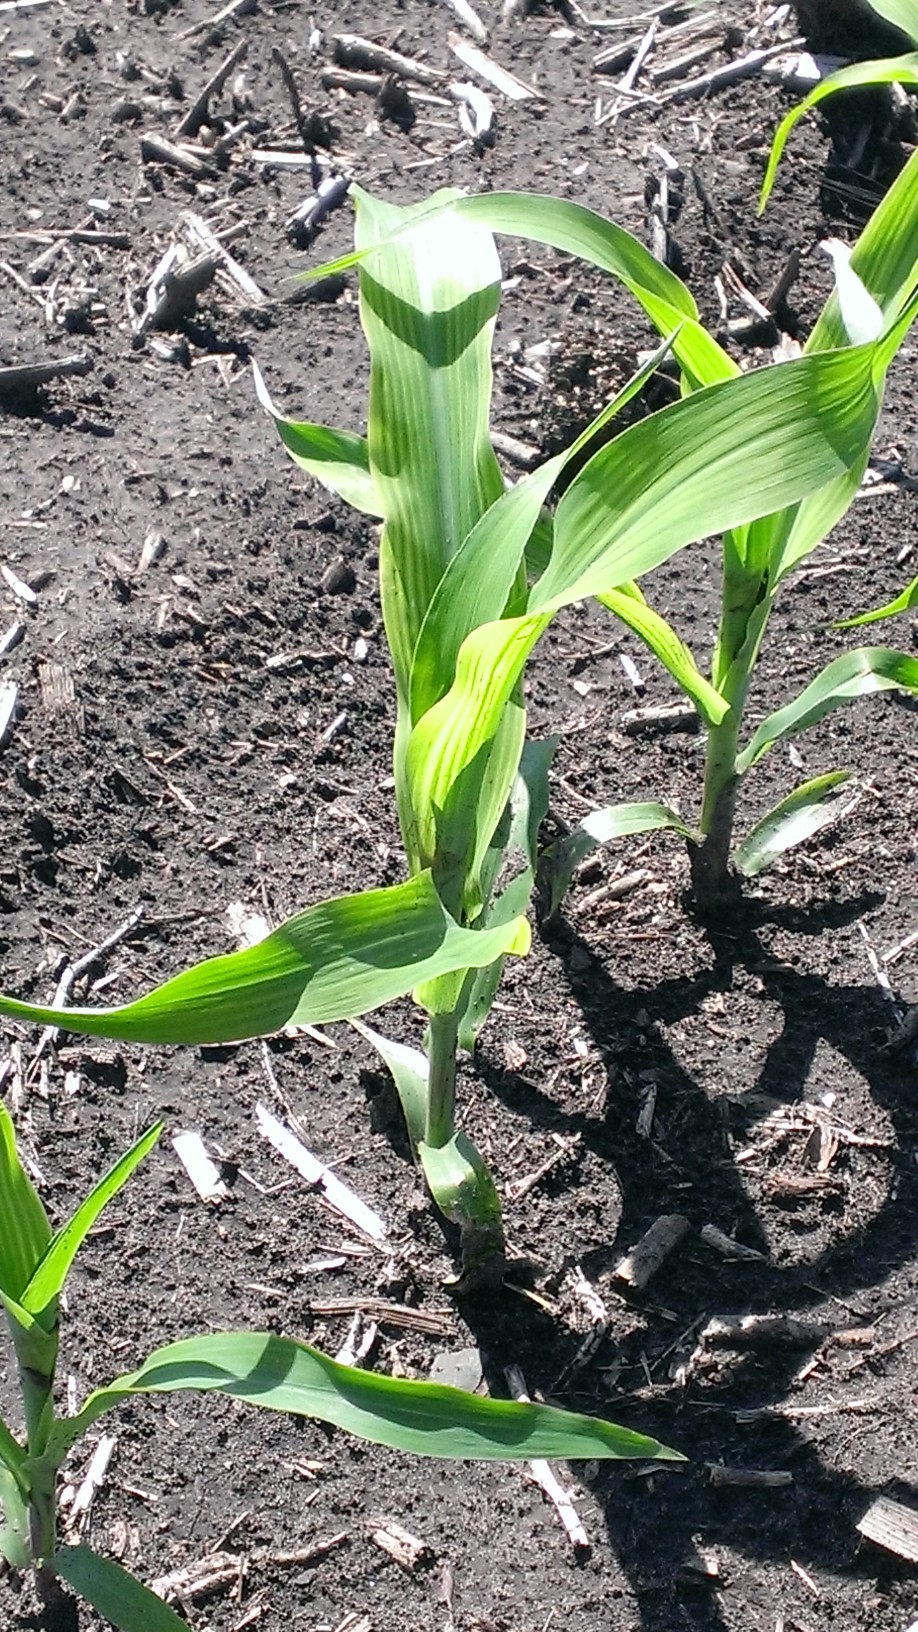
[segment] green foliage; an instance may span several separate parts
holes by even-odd
[[[270,1333],[232,1332],[187,1338],[153,1351],[139,1368],[92,1392],[76,1415],[60,1418],[53,1407],[57,1340],[47,1349],[36,1346],[29,1306],[48,1321],[78,1251],[95,1221],[158,1140],[163,1126],[157,1123],[108,1171],[62,1229],[53,1235],[18,1155],[11,1117],[0,1105],[0,1215],[5,1225],[0,1282],[16,1359],[26,1424],[24,1445],[0,1417],[0,1556],[16,1570],[34,1569],[39,1590],[50,1596],[59,1577],[123,1632],[173,1632],[187,1624],[130,1573],[86,1547],[57,1544],[56,1478],[70,1449],[101,1416],[139,1394],[219,1392],[254,1405],[322,1421],[374,1443],[420,1455],[488,1460],[522,1460],[537,1457],[601,1459],[677,1457],[656,1441],[604,1421],[550,1407],[483,1398],[440,1385],[404,1381],[341,1365],[305,1344]]]
[[[732,700],[726,674],[702,675],[689,650],[646,601],[635,580],[692,542],[726,528],[743,571],[761,575],[758,518],[787,506],[787,514],[848,480],[874,425],[879,405],[880,345],[820,351],[781,368],[743,378],[700,323],[690,292],[627,232],[578,205],[533,195],[444,193],[406,210],[357,192],[356,251],[341,263],[357,267],[370,370],[366,437],[281,418],[259,379],[258,391],[288,450],[301,466],[359,509],[381,516],[380,595],[396,688],[395,791],[409,874],[408,882],[311,906],[248,951],[210,960],[118,1008],[55,1010],[0,997],[0,1013],[113,1037],[183,1043],[238,1039],[300,1023],[361,1016],[410,990],[427,1017],[425,1071],[400,1061],[397,1073],[415,1148],[436,1202],[461,1228],[464,1263],[480,1278],[502,1273],[503,1246],[493,1182],[455,1118],[456,1048],[472,1044],[494,998],[504,957],[526,952],[538,821],[545,808],[550,746],[528,745],[524,677],[529,657],[557,611],[589,595],[602,596],[673,670],[715,730],[728,728]],[[506,489],[491,443],[492,340],[502,281],[494,233],[516,231],[586,257],[618,279],[641,302],[660,332],[663,346],[571,448]],[[669,347],[683,370],[687,397],[608,439],[609,421]],[[580,465],[551,516],[545,509],[557,480],[575,453]]]
[[[720,628],[705,681],[719,701],[715,711],[701,686],[695,660],[664,620],[648,621],[643,603],[602,595],[598,598],[645,641],[708,724],[704,791],[699,818],[694,822],[650,808],[642,832],[666,826],[682,833],[689,845],[696,898],[704,911],[716,912],[736,899],[734,871],[752,875],[836,817],[845,804],[838,795],[840,772],[804,783],[766,815],[746,840],[733,850],[734,816],[742,778],[771,746],[791,738],[850,701],[893,688],[918,692],[918,662],[906,654],[881,648],[862,648],[837,657],[794,699],[770,716],[745,745],[741,742],[744,714],[780,586],[815,550],[853,501],[866,468],[888,369],[918,312],[918,153],[910,159],[848,256],[842,245],[831,245],[838,284],[807,342],[803,361],[820,365],[820,388],[827,403],[834,384],[838,391],[835,408],[846,429],[836,442],[841,470],[801,500],[724,531]],[[554,850],[549,893],[557,906],[577,864],[596,844],[636,829],[632,806],[595,812]],[[710,336],[705,397],[733,365]],[[771,442],[769,456],[783,469],[796,458],[798,449],[793,431],[785,443]],[[887,607],[838,627],[872,621],[913,605],[912,587]],[[684,411],[698,401],[698,357],[691,372],[683,367]],[[764,380],[782,376],[791,364],[746,376],[745,383],[765,395]],[[660,323],[655,301],[639,295],[651,320]],[[850,336],[864,332],[874,335],[868,342],[852,346]],[[839,374],[827,371],[833,359]]]
[[[840,91],[893,83],[913,87],[918,86],[918,50],[895,57],[854,63],[826,77],[796,106],[781,121],[774,138],[760,195],[759,210],[764,211],[773,188],[776,174],[788,140],[798,122],[811,110]],[[868,4],[879,16],[899,29],[918,47],[918,5],[915,0],[868,0]]]

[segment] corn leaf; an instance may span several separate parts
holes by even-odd
[[[0,1464],[10,1476],[21,1494],[27,1494],[28,1482],[25,1470],[25,1453],[4,1420],[0,1416]]]
[[[600,594],[595,598],[607,609],[634,631],[660,661],[686,694],[695,703],[706,724],[720,724],[730,707],[713,685],[701,673],[690,650],[681,640],[668,622],[648,605],[638,586],[632,583]]]
[[[868,0],[871,9],[918,45],[918,3],[914,0]]]
[[[548,917],[556,913],[570,886],[575,870],[586,857],[596,849],[618,838],[662,830],[674,831],[687,840],[699,838],[677,813],[669,807],[655,802],[636,802],[603,807],[592,812],[567,835],[556,843],[546,857],[545,873],[548,884],[549,902]]]
[[[415,827],[411,845],[428,865],[439,858],[438,884],[441,889],[479,889],[477,874],[509,793],[522,751],[525,717],[522,708],[509,709],[510,700],[531,651],[549,621],[546,617],[502,619],[479,626],[463,642],[451,690],[416,724],[408,743],[405,760],[407,783]],[[512,736],[502,722],[508,719],[514,728]]]
[[[357,204],[356,243],[359,252],[387,243],[386,253],[363,260],[360,269],[360,310],[371,358],[368,440],[370,470],[386,521],[380,547],[380,585],[385,623],[401,703],[407,702],[410,667],[423,617],[450,559],[505,486],[488,436],[492,379],[491,346],[502,273],[491,233],[458,221],[448,210],[434,224],[423,219],[423,210],[399,210],[355,189]]]
[[[15,1299],[0,1289],[0,1301],[8,1320],[19,1367],[44,1378],[50,1383],[53,1379],[58,1351],[58,1338],[56,1322],[42,1323],[27,1310]]]
[[[254,383],[259,402],[274,423],[282,442],[298,465],[358,511],[376,517],[382,516],[382,504],[371,474],[366,440],[355,433],[286,418],[274,405],[257,365],[253,364]]]
[[[3,1436],[8,1433],[4,1424],[0,1429],[0,1453],[6,1465],[0,1464],[0,1557],[15,1569],[24,1571],[30,1563],[28,1539],[29,1535],[28,1514],[24,1489],[12,1469],[3,1448]]]
[[[788,140],[798,122],[810,111],[826,99],[840,91],[873,85],[896,82],[906,85],[918,85],[918,53],[910,53],[895,57],[856,63],[841,69],[824,79],[782,119],[774,136],[759,199],[759,214],[763,211],[773,188],[776,172]]]
[[[713,386],[664,409],[629,428],[590,459],[560,499],[555,518],[555,544],[549,567],[532,589],[529,611],[553,611],[571,601],[603,593],[651,570],[689,542],[743,524],[801,498],[849,469],[859,456],[878,414],[873,377],[873,346],[811,356]]]
[[[302,1343],[267,1333],[241,1332],[184,1339],[154,1351],[136,1371],[91,1394],[76,1417],[57,1421],[48,1454],[62,1455],[99,1416],[136,1394],[182,1391],[219,1392],[264,1407],[318,1419],[370,1441],[403,1451],[451,1459],[526,1460],[534,1457],[603,1459],[624,1457],[682,1459],[656,1441],[604,1421],[542,1405],[524,1405],[480,1397],[438,1384],[403,1381],[342,1365]]]
[[[527,912],[536,878],[539,831],[547,813],[549,801],[548,774],[559,739],[551,738],[541,742],[527,742],[503,817],[479,871],[483,905],[479,927],[494,927]],[[471,1051],[494,1002],[504,964],[503,956],[490,965],[469,972],[458,1007],[458,1042],[460,1047]]]
[[[0,1104],[0,1289],[14,1300],[19,1298],[47,1247],[52,1235],[51,1227],[42,1203],[19,1158],[12,1118],[4,1106]]]
[[[20,1299],[23,1308],[39,1319],[60,1294],[77,1253],[107,1204],[121,1189],[158,1140],[164,1125],[160,1122],[151,1127],[110,1169],[94,1187],[66,1225],[55,1234]]]
[[[788,850],[804,842],[822,829],[836,821],[850,803],[850,792],[842,793],[851,779],[851,772],[840,771],[821,775],[806,782],[772,808],[756,825],[737,848],[733,859],[738,870],[747,877],[757,876]]]
[[[885,690],[900,689],[918,694],[918,660],[903,653],[884,648],[861,648],[846,653],[829,663],[798,697],[766,718],[758,728],[747,746],[737,757],[737,772],[741,775],[758,762],[776,742],[787,740],[813,725],[830,712],[859,698]]]
[[[385,1037],[357,1018],[349,1022],[377,1052],[393,1078],[412,1146],[415,1151],[426,1131],[429,1071],[427,1058],[421,1050]]]
[[[602,429],[640,392],[671,347],[672,335],[660,345],[571,446],[522,479],[491,506],[450,561],[428,607],[414,653],[411,670],[411,716],[414,723],[443,696],[453,678],[460,647],[470,632],[494,616],[495,609],[505,610],[518,579],[520,566],[549,494],[568,464],[582,453]]]
[[[489,1231],[503,1245],[501,1206],[495,1184],[487,1165],[468,1137],[460,1130],[444,1145],[434,1146],[423,1141],[418,1144],[418,1156],[427,1186],[439,1210],[447,1220],[467,1229],[470,1224],[475,1235],[486,1238]],[[486,1257],[487,1248],[483,1254],[479,1244],[478,1253]]]
[[[881,309],[889,339],[874,350],[874,374],[879,412],[884,374],[907,329],[898,326],[914,293],[918,272],[918,239],[914,230],[918,212],[918,153],[914,153],[888,190],[855,244],[848,264]],[[858,458],[826,486],[783,513],[752,524],[744,537],[733,537],[732,546],[752,570],[768,572],[772,592],[783,578],[811,553],[846,512],[857,491],[867,465],[872,432],[866,430]],[[811,354],[845,346],[848,339],[837,290],[830,297],[806,343],[805,352]]]
[[[484,223],[494,232],[526,238],[577,256],[616,277],[637,300],[663,336],[677,330],[673,349],[693,389],[730,378],[739,373],[738,367],[698,320],[697,306],[685,285],[628,232],[581,205],[544,195],[494,192],[455,199],[450,207],[463,219]]]
[[[852,249],[850,265],[881,308],[888,326],[892,324],[902,311],[913,291],[918,270],[918,244],[915,237],[914,225],[918,208],[918,152],[914,152],[877,206]],[[833,292],[806,343],[807,352],[826,350],[845,344],[846,336],[837,294]]]
[[[288,1025],[326,1022],[362,1014],[408,992],[418,981],[489,963],[504,953],[525,954],[529,945],[529,926],[522,920],[481,933],[459,927],[444,909],[428,871],[403,884],[325,901],[289,919],[255,947],[202,962],[136,1000],[116,1008],[56,1008],[0,997],[0,1014],[60,1026],[70,1031],[134,1041],[191,1044],[227,1042],[278,1031]]]
[[[514,653],[504,647],[511,625],[508,619],[484,625],[494,607],[504,607],[514,590],[526,593],[521,568],[527,543],[551,489],[566,465],[641,387],[668,348],[666,341],[566,452],[545,464],[494,502],[448,564],[422,624],[411,668],[410,716],[415,723],[404,758],[403,824],[406,844],[413,866],[438,863],[438,883],[449,907],[477,916],[485,892],[478,874],[518,767],[524,739],[525,715],[511,700],[532,644],[528,634]]]
[[[120,1632],[188,1632],[188,1622],[159,1597],[119,1564],[96,1553],[83,1543],[58,1549],[52,1558],[53,1566],[68,1585]]]
[[[662,335],[679,331],[674,350],[692,390],[738,375],[739,368],[699,321],[696,304],[686,286],[631,234],[584,206],[547,195],[504,192],[484,193],[466,196],[443,190],[412,211],[411,224],[421,221],[439,223],[448,215],[488,227],[492,232],[525,238],[581,258],[616,277],[633,294]],[[389,240],[383,234],[374,242],[303,275],[312,279],[379,262],[379,251]],[[408,229],[408,223],[392,221],[388,238],[395,240]]]
[[[918,606],[918,577],[916,577],[906,589],[892,601],[880,607],[853,617],[835,622],[832,627],[843,629],[858,627],[874,623],[910,610]]]

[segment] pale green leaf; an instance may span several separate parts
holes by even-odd
[[[633,425],[591,458],[561,498],[555,517],[555,545],[549,566],[530,594],[531,612],[550,612],[574,600],[601,594],[651,570],[689,542],[745,523],[804,497],[846,471],[856,461],[876,419],[877,399],[873,381],[873,346],[814,355],[710,387]]]
[[[918,45],[918,0],[867,0],[872,10],[903,33]]]
[[[918,278],[918,153],[913,154],[885,194],[852,249],[850,267],[882,310],[889,337],[875,351],[874,377],[877,390],[877,415],[885,371],[908,329],[910,305]],[[755,566],[769,571],[771,589],[812,552],[847,510],[857,491],[868,462],[872,430],[865,430],[859,457],[834,480],[785,514],[752,525],[744,557]],[[847,337],[837,293],[832,294],[805,344],[807,355],[846,345]]]
[[[624,586],[600,594],[595,598],[608,610],[631,628],[655,655],[698,709],[707,724],[719,724],[729,711],[729,705],[707,678],[702,675],[691,652],[664,618],[650,607],[636,586]]]
[[[159,1597],[119,1564],[96,1553],[84,1544],[59,1548],[53,1558],[53,1566],[64,1581],[120,1632],[188,1632],[188,1622]]]
[[[916,577],[902,593],[891,601],[880,607],[850,618],[837,621],[833,626],[838,629],[858,627],[887,619],[918,607],[918,577]]]
[[[20,1369],[32,1373],[34,1380],[43,1379],[49,1388],[53,1382],[58,1352],[58,1334],[55,1313],[51,1310],[51,1320],[40,1321],[8,1294],[0,1288],[0,1304],[5,1312]]]
[[[138,1370],[91,1394],[76,1417],[57,1422],[50,1448],[61,1455],[99,1416],[136,1394],[182,1391],[217,1391],[250,1403],[326,1422],[375,1443],[416,1454],[447,1458],[515,1461],[533,1458],[584,1459],[677,1457],[657,1442],[604,1421],[539,1405],[523,1405],[474,1396],[442,1385],[404,1381],[342,1365],[302,1343],[271,1334],[246,1332],[189,1338],[155,1350]]]
[[[459,1130],[442,1146],[434,1146],[423,1141],[418,1144],[418,1155],[429,1191],[440,1212],[449,1221],[482,1238],[480,1250],[484,1255],[489,1234],[503,1247],[501,1204],[489,1168],[466,1134]]]
[[[164,1125],[160,1122],[151,1127],[110,1169],[94,1187],[65,1226],[55,1234],[20,1299],[23,1308],[39,1319],[60,1294],[77,1253],[107,1204],[121,1189],[158,1140]]]
[[[525,745],[506,809],[479,871],[483,908],[479,922],[480,927],[495,927],[527,912],[536,878],[539,831],[547,813],[549,801],[548,774],[559,739],[553,737],[542,742],[529,742]],[[504,963],[503,956],[487,967],[469,972],[458,1007],[458,1041],[461,1048],[472,1050],[496,996]]]
[[[5,1559],[14,1569],[25,1571],[30,1564],[28,1511],[23,1491],[9,1465],[0,1465],[0,1559]],[[0,1432],[0,1456],[3,1456],[2,1432]]]
[[[918,268],[918,238],[914,227],[918,216],[918,154],[917,150],[910,157],[873,212],[852,250],[850,265],[882,309],[887,325],[891,325],[900,314],[914,291]],[[846,338],[837,296],[833,292],[808,339],[805,348],[808,353],[830,349],[846,344]]]
[[[697,306],[685,285],[631,234],[582,205],[545,195],[496,192],[479,194],[455,200],[451,207],[461,218],[486,224],[494,232],[530,239],[575,256],[615,276],[639,302],[661,335],[676,333],[673,350],[693,389],[737,375],[738,367],[698,320]]]
[[[426,1132],[429,1070],[427,1058],[421,1050],[385,1037],[358,1019],[352,1019],[351,1024],[377,1052],[393,1078],[412,1146],[415,1150]]]
[[[569,447],[520,480],[490,507],[449,563],[425,615],[411,666],[411,716],[413,724],[444,695],[453,678],[461,644],[474,629],[493,618],[495,609],[513,615],[508,603],[515,586],[525,593],[518,573],[528,544],[553,486],[571,461],[580,456],[593,440],[645,385],[671,347],[672,336],[663,342]]]
[[[22,1494],[27,1494],[28,1482],[25,1470],[25,1453],[4,1420],[0,1416],[0,1464],[13,1480],[16,1487]]]
[[[298,465],[358,511],[376,517],[382,516],[382,505],[370,472],[367,441],[354,433],[315,424],[288,419],[275,407],[257,365],[253,364],[255,388],[260,403],[274,423],[282,442]]]
[[[775,134],[760,194],[759,213],[764,210],[773,187],[775,175],[788,140],[797,123],[810,111],[824,100],[840,91],[871,85],[896,82],[906,85],[918,84],[918,54],[906,54],[901,56],[856,63],[841,69],[825,78],[798,104],[782,120]]]
[[[860,488],[870,457],[871,436],[866,436],[861,454],[849,469],[777,519],[782,524],[772,536],[771,546],[766,540],[763,555],[771,564],[771,579],[775,588],[816,549],[846,513]],[[763,528],[751,548],[758,548],[758,538],[765,537]]]
[[[807,781],[773,807],[756,825],[738,846],[733,858],[737,870],[746,876],[757,876],[788,850],[804,842],[835,821],[847,806],[850,795],[842,792],[851,779],[851,773],[841,771],[823,774]]]
[[[407,702],[410,667],[423,618],[450,559],[505,486],[489,439],[489,417],[492,382],[491,346],[502,272],[492,235],[483,227],[474,228],[445,211],[434,224],[423,219],[419,210],[399,210],[355,189],[357,204],[356,244],[359,251],[387,242],[386,253],[362,260],[360,267],[360,312],[371,355],[368,437],[370,470],[386,522],[380,546],[380,585],[384,619],[401,703]]]
[[[737,758],[737,772],[741,775],[758,762],[776,742],[787,740],[816,723],[830,712],[864,696],[892,689],[902,689],[918,694],[918,660],[903,653],[883,648],[861,648],[846,653],[829,663],[797,698],[772,714],[759,726],[748,745]]]
[[[603,807],[591,812],[567,835],[553,846],[546,859],[546,875],[549,887],[549,917],[556,912],[568,890],[575,870],[586,857],[596,849],[616,839],[661,830],[673,831],[688,840],[697,840],[698,836],[685,823],[679,814],[667,806],[654,802],[636,802]]]
[[[548,617],[523,617],[484,623],[467,637],[461,648],[454,681],[448,693],[423,716],[410,735],[406,755],[406,772],[415,827],[411,846],[429,865],[436,857],[440,870],[455,871],[461,889],[476,869],[468,858],[482,860],[509,793],[522,749],[523,709],[515,709],[516,736],[499,745],[506,749],[496,767],[494,748],[503,721],[508,717],[510,700],[531,651],[548,622]]]
[[[13,1121],[5,1107],[0,1103],[0,1289],[14,1300],[19,1298],[46,1249],[53,1233],[42,1203],[19,1158]]]
[[[445,911],[428,871],[402,885],[329,899],[288,920],[256,946],[200,963],[131,1003],[115,1008],[53,1008],[0,997],[0,1014],[61,1026],[70,1031],[131,1041],[194,1044],[226,1042],[275,1032],[287,1026],[326,1022],[362,1014],[408,992],[417,982],[488,963],[504,953],[526,953],[530,934],[525,920],[480,932],[459,927]]]

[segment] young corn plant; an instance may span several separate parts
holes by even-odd
[[[367,435],[285,419],[258,388],[288,450],[303,468],[359,510],[382,520],[379,589],[397,699],[393,777],[408,874],[405,883],[314,904],[248,950],[206,961],[121,1008],[58,1010],[2,996],[0,1014],[118,1039],[193,1044],[234,1041],[299,1024],[357,1018],[411,990],[427,1022],[423,1051],[365,1031],[392,1069],[415,1152],[437,1207],[459,1227],[465,1283],[492,1281],[504,1271],[504,1240],[499,1199],[489,1170],[456,1118],[457,1049],[471,1046],[494,998],[504,959],[529,948],[528,910],[552,744],[527,742],[524,667],[557,610],[598,593],[620,597],[639,626],[666,651],[710,720],[723,721],[730,706],[643,601],[633,581],[697,538],[738,528],[849,479],[876,420],[882,343],[822,352],[750,377],[739,377],[702,327],[687,289],[631,236],[586,208],[546,197],[443,193],[413,208],[397,208],[357,191],[356,250],[337,265],[358,269],[361,319],[371,355]],[[590,259],[618,279],[644,304],[696,386],[710,385],[630,427],[590,453],[550,515],[546,501],[571,455],[589,453],[593,435],[643,382],[639,374],[574,446],[507,488],[491,444],[492,338],[502,285],[494,232],[523,234]]]
[[[383,1446],[444,1458],[524,1460],[530,1458],[682,1458],[654,1440],[603,1421],[549,1407],[483,1398],[444,1386],[397,1380],[339,1364],[301,1342],[268,1333],[233,1332],[186,1338],[153,1351],[137,1369],[92,1392],[75,1416],[60,1416],[55,1403],[59,1301],[76,1255],[102,1211],[156,1144],[162,1124],[153,1125],[98,1183],[61,1230],[53,1231],[41,1200],[20,1159],[10,1114],[0,1105],[0,1298],[6,1315],[18,1377],[23,1426],[21,1435],[0,1416],[0,1556],[16,1571],[32,1573],[50,1625],[69,1587],[122,1632],[182,1632],[188,1625],[164,1601],[115,1562],[59,1537],[57,1498],[60,1471],[73,1446],[101,1416],[138,1394],[215,1391],[273,1410],[315,1418]]]
[[[915,45],[916,50],[892,57],[854,63],[827,76],[797,105],[781,121],[774,138],[760,197],[760,212],[764,209],[770,196],[779,164],[789,138],[797,124],[807,113],[827,99],[841,91],[892,83],[913,87],[918,86],[918,0],[868,0],[871,9],[887,22],[892,24]]]
[[[776,744],[787,742],[850,701],[895,688],[918,694],[918,660],[904,652],[874,645],[845,651],[818,673],[802,692],[746,732],[745,717],[777,597],[795,571],[808,559],[852,503],[866,469],[876,418],[861,417],[862,444],[847,469],[813,495],[724,533],[720,621],[708,678],[720,707],[711,710],[710,695],[699,690],[693,662],[675,632],[648,607],[640,588],[618,589],[597,598],[646,642],[695,705],[707,728],[704,786],[699,816],[694,825],[661,803],[618,805],[597,810],[555,848],[550,865],[552,906],[558,906],[578,862],[597,845],[625,835],[662,828],[674,830],[688,842],[695,902],[703,915],[716,916],[735,906],[743,878],[755,877],[780,856],[838,817],[841,801],[850,796],[849,773],[838,769],[805,781],[773,808],[736,844],[734,830],[738,796],[747,775]],[[913,155],[850,252],[837,242],[826,245],[835,263],[836,287],[803,350],[808,359],[868,356],[877,414],[888,368],[918,313],[918,153]],[[684,388],[689,394],[735,375],[737,367],[709,334],[691,357],[682,354]],[[841,629],[875,621],[915,604],[914,584],[886,608],[836,625]],[[787,468],[796,458],[793,431],[786,442],[772,444],[771,456]],[[669,319],[645,299],[645,310],[665,330]]]

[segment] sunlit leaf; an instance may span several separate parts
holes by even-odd
[[[757,762],[776,742],[789,739],[816,723],[830,712],[864,696],[892,689],[902,689],[918,694],[918,660],[903,653],[883,648],[861,648],[846,653],[829,663],[797,698],[772,714],[759,726],[748,745],[737,758],[737,771],[742,774]]]
[[[384,618],[400,700],[407,701],[411,663],[423,618],[450,559],[505,486],[488,436],[492,377],[491,346],[502,273],[493,238],[484,227],[473,228],[446,211],[433,225],[418,207],[402,211],[357,189],[356,243],[359,251],[387,242],[386,253],[365,258],[360,267],[360,312],[370,349],[371,369],[367,440],[370,468],[386,521],[380,548],[380,585]]]
[[[342,1365],[304,1344],[272,1334],[244,1332],[185,1339],[154,1351],[140,1368],[90,1395],[79,1414],[57,1423],[50,1449],[61,1454],[101,1415],[135,1394],[183,1391],[216,1391],[255,1404],[329,1423],[372,1442],[421,1455],[478,1460],[524,1460],[532,1458],[585,1459],[677,1457],[656,1441],[606,1422],[549,1407],[483,1398],[441,1385],[400,1380]]]
[[[60,1026],[70,1031],[133,1041],[196,1044],[227,1042],[278,1031],[289,1025],[327,1022],[365,1013],[411,990],[418,981],[485,964],[504,953],[528,951],[529,931],[525,920],[479,932],[459,927],[444,909],[428,871],[401,885],[330,899],[291,918],[254,947],[202,962],[131,1003],[114,1008],[56,1008],[0,997],[0,1014]]]
[[[94,1187],[65,1226],[55,1234],[22,1294],[20,1301],[23,1307],[38,1319],[60,1294],[77,1253],[107,1204],[121,1189],[158,1140],[164,1125],[160,1122],[151,1127],[110,1169]]]
[[[834,627],[840,629],[859,627],[883,620],[918,607],[918,577],[916,577],[902,593],[891,601],[880,607],[853,617],[835,622]]]
[[[52,1234],[44,1207],[19,1157],[12,1118],[4,1106],[0,1103],[0,1289],[13,1299],[19,1298],[46,1249]]]
[[[719,724],[729,710],[729,705],[707,678],[702,675],[690,650],[681,640],[668,622],[648,605],[637,585],[627,586],[601,593],[596,597],[599,602],[635,632],[661,662],[676,682],[697,707],[702,718],[709,723]]]
[[[893,82],[909,85],[918,84],[918,54],[906,54],[901,56],[856,63],[838,70],[824,79],[798,104],[783,118],[775,134],[759,198],[759,212],[763,211],[773,188],[776,172],[788,140],[799,121],[810,111],[824,100],[840,91]]]
[[[0,1465],[0,1557],[15,1569],[23,1571],[30,1565],[28,1511],[21,1486],[8,1465]],[[0,1456],[4,1455],[2,1440],[5,1429],[0,1427]]]
[[[354,433],[287,418],[275,407],[257,365],[252,364],[258,400],[274,423],[282,442],[298,465],[358,511],[377,517],[382,516],[382,504],[371,474],[366,440]]]
[[[900,30],[918,45],[918,5],[915,0],[867,0],[868,4],[875,13]]]
[[[424,1136],[426,1129],[429,1072],[427,1058],[421,1050],[385,1037],[357,1018],[350,1022],[355,1028],[376,1051],[392,1076],[396,1089],[412,1145],[415,1149]]]
[[[561,498],[555,517],[555,544],[549,567],[531,591],[530,611],[549,611],[572,600],[601,594],[653,569],[689,542],[743,524],[805,496],[847,470],[858,457],[875,421],[878,404],[872,376],[873,347],[818,354],[708,388],[637,423],[592,457]]]
[[[659,830],[674,831],[687,840],[697,841],[698,836],[675,811],[664,805],[653,802],[636,802],[604,807],[591,812],[569,834],[554,845],[546,860],[546,876],[549,882],[549,916],[556,912],[568,890],[575,871],[583,860],[596,849],[616,839]]]
[[[559,739],[553,737],[545,741],[526,743],[503,818],[479,872],[483,904],[480,927],[493,927],[527,911],[536,879],[539,832],[548,810],[549,798],[548,775]],[[503,956],[490,965],[468,973],[459,1006],[458,1041],[461,1048],[472,1050],[495,999],[504,963]]]

